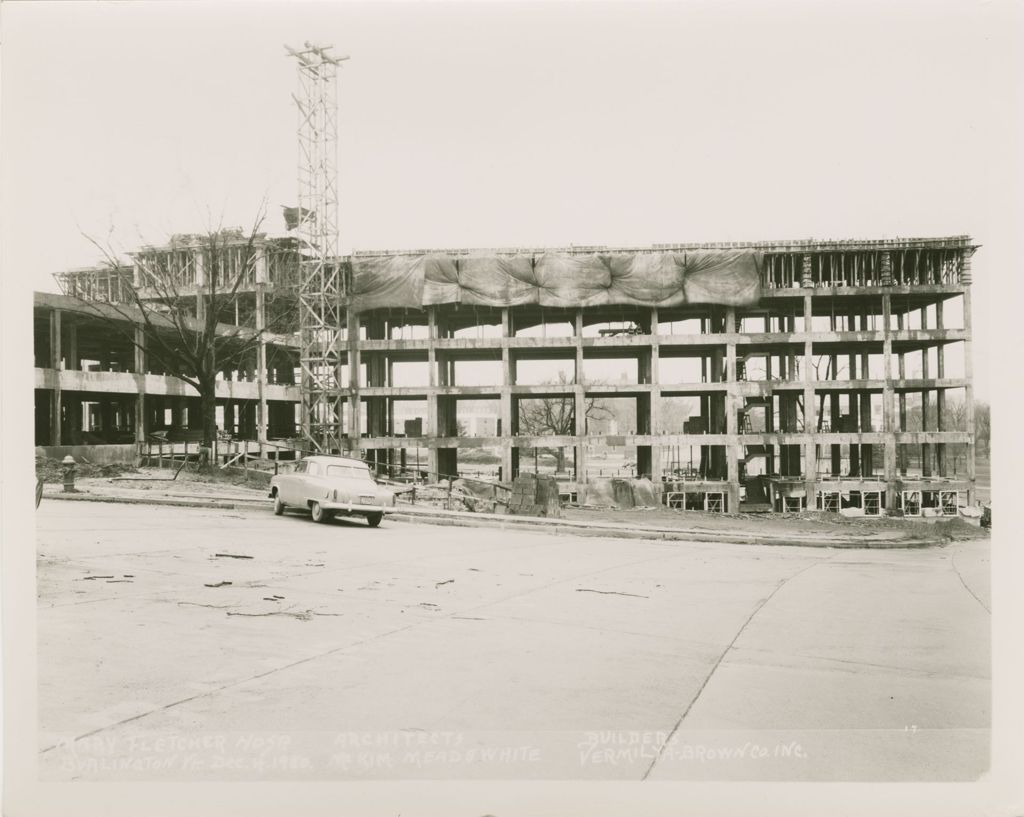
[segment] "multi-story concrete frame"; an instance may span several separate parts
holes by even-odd
[[[112,331],[89,302],[106,301],[121,305],[118,312],[129,315],[133,287],[143,300],[167,301],[167,292],[145,287],[147,263],[173,272],[172,291],[181,305],[201,322],[205,317],[206,301],[200,296],[215,274],[221,279],[242,264],[248,238],[237,231],[236,238],[221,236],[214,259],[203,236],[180,235],[162,247],[144,247],[131,254],[131,264],[72,270],[55,275],[64,295],[35,294],[35,341],[37,376],[37,445],[51,446],[79,444],[86,438],[102,444],[125,443],[161,428],[200,429],[199,400],[190,386],[166,372],[146,353],[146,339],[140,325],[135,346]],[[241,439],[264,440],[295,436],[295,407],[301,397],[296,382],[298,343],[294,336],[295,302],[299,257],[295,238],[259,236],[254,243],[255,259],[233,298],[222,300],[219,321],[228,326],[247,326],[261,332],[263,338],[244,365],[225,366],[217,387],[219,427]],[[87,403],[99,419],[79,415],[77,405]],[[110,318],[120,314],[109,309]]]
[[[946,501],[974,502],[973,393],[971,379],[971,258],[976,248],[966,235],[948,238],[871,241],[813,241],[659,246],[645,249],[581,247],[563,249],[355,253],[350,264],[420,255],[520,257],[553,253],[575,255],[746,250],[760,254],[760,298],[738,307],[688,303],[675,306],[503,307],[444,304],[419,308],[379,306],[369,310],[348,309],[340,382],[347,385],[343,429],[346,448],[390,468],[399,467],[407,448],[427,449],[432,473],[458,474],[460,450],[485,447],[498,451],[505,480],[520,472],[520,452],[540,447],[572,449],[573,479],[585,479],[593,447],[613,445],[636,451],[636,473],[648,476],[688,506],[740,508],[742,504],[835,509],[851,500],[870,511]],[[266,323],[266,296],[296,271],[296,255],[288,243],[268,242],[267,258],[252,284],[253,324]],[[530,436],[520,428],[520,412],[526,400],[571,400],[575,410],[573,434]],[[631,426],[612,436],[589,429],[585,407],[594,397],[629,402]],[[459,436],[459,418],[478,400],[493,400],[499,419],[497,433],[489,436]],[[421,428],[396,423],[396,404],[411,400],[424,407]],[[542,360],[558,365],[571,376],[528,381],[520,374]],[[461,364],[490,361],[491,382],[467,382]],[[627,362],[634,375],[612,382],[600,374],[607,361]],[[420,367],[422,385],[405,385],[395,370]],[[265,440],[288,425],[256,423],[255,435]],[[682,421],[671,405],[681,399],[698,408]],[[699,450],[695,468],[685,468],[679,450]],[[257,360],[257,382],[269,370]]]
[[[679,251],[746,248],[764,254],[760,301],[755,306],[601,307],[558,310],[534,306],[491,308],[444,305],[415,310],[380,309],[348,315],[349,400],[345,428],[351,448],[390,466],[412,442],[392,422],[395,400],[423,400],[428,408],[423,437],[415,442],[431,451],[431,471],[456,475],[460,449],[485,446],[500,450],[504,478],[518,474],[520,450],[542,446],[572,447],[577,480],[587,472],[588,447],[609,439],[588,434],[584,403],[591,396],[635,400],[637,429],[610,442],[637,448],[637,470],[674,493],[721,495],[730,511],[746,502],[769,502],[776,508],[816,507],[835,510],[851,496],[871,513],[882,508],[919,507],[922,492],[962,502],[974,502],[973,395],[971,381],[971,257],[976,248],[967,237],[871,241],[813,241],[715,245],[669,245],[644,250],[585,247],[540,252],[577,253]],[[519,433],[518,410],[521,400],[572,397],[576,405],[574,435],[531,437]],[[489,438],[460,438],[456,432],[459,402],[484,399],[500,402],[501,433]],[[542,359],[569,363],[576,375],[567,383],[522,384],[516,377],[521,362]],[[636,382],[601,385],[582,376],[588,361],[622,357],[636,362]],[[461,385],[454,376],[460,361],[489,360],[500,363],[500,378],[491,384]],[[684,396],[700,400],[700,414],[678,427],[667,427],[659,411],[667,400]],[[678,463],[668,463],[669,452],[680,447],[700,447],[702,464],[697,479],[675,480]],[[429,378],[425,387],[402,387],[390,375],[396,363],[425,363]],[[664,375],[668,363],[681,360],[699,365],[699,373],[681,380]],[[565,324],[571,329],[555,337],[524,336],[522,330],[541,325]],[[960,345],[962,368],[954,378],[946,370],[948,346]],[[631,323],[629,332],[591,330]],[[480,327],[492,327],[493,337],[472,337]],[[957,417],[948,410],[949,394],[957,396]],[[951,303],[961,308],[952,323]],[[442,250],[448,256],[471,252]]]
[[[173,270],[172,290],[180,306],[202,322],[208,301],[200,296],[214,275],[221,281],[242,263],[247,238],[241,236],[220,240],[215,259],[199,237],[177,236],[165,247],[145,247],[132,254],[132,265],[74,270],[55,275],[65,294],[35,293],[36,444],[46,447],[89,445],[137,446],[152,432],[166,428],[194,438],[202,427],[200,399],[189,385],[162,368],[158,359],[147,352],[150,342],[140,315],[132,305],[131,287],[143,298],[167,305],[167,288],[160,293],[146,286],[146,266],[158,257],[163,269]],[[263,440],[294,437],[296,430],[298,344],[293,336],[294,294],[298,257],[292,238],[269,239],[261,235],[255,243],[255,261],[244,277],[237,296],[221,301],[220,331],[230,336],[238,325],[260,330],[260,342],[245,354],[245,360],[223,364],[216,387],[218,427],[238,439]],[[96,457],[117,456],[116,452],[95,451]]]

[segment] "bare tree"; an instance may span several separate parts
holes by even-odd
[[[846,365],[839,364],[837,356],[818,355],[812,362],[812,367],[814,374],[814,380],[838,380],[847,372]],[[824,427],[825,409],[827,395],[823,393],[819,395],[817,414],[817,432],[822,432]],[[831,424],[834,428],[839,418],[832,417]],[[832,368],[832,357],[836,357],[836,366]],[[824,372],[820,369],[824,364]]]
[[[134,264],[124,263],[110,245],[85,236],[103,254],[108,284],[101,288],[65,287],[65,292],[102,320],[110,331],[142,351],[162,368],[166,374],[189,384],[200,397],[204,447],[212,448],[216,438],[216,385],[219,372],[228,367],[248,367],[271,329],[281,325],[273,309],[263,312],[267,324],[258,326],[255,308],[242,294],[251,294],[259,254],[260,228],[265,216],[262,210],[248,234],[239,229],[217,229],[203,234],[174,236],[168,248],[144,248],[134,254]],[[289,299],[279,298],[270,301],[289,310],[293,308]]]
[[[957,399],[955,400],[946,400],[945,403],[942,427],[939,431],[962,431],[966,429],[967,409],[966,403],[962,400]]]
[[[554,435],[559,436],[570,436],[576,434],[575,395],[558,395],[534,399],[521,406],[519,416],[520,431],[532,436]],[[584,404],[585,417],[589,419],[603,418],[612,414],[594,397],[586,397]],[[566,452],[563,446],[539,449],[556,457],[556,470],[560,472],[565,471],[566,459]],[[561,386],[568,385],[570,381],[561,372],[556,383]]]
[[[989,404],[981,401],[976,401],[974,410],[975,432],[975,438],[979,451],[988,456],[991,450],[991,413]]]

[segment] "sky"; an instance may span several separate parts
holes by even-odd
[[[351,57],[339,73],[341,247],[360,249],[662,243],[780,239],[971,235],[984,247],[974,256],[975,376],[978,397],[988,395],[993,279],[1001,262],[998,232],[1010,219],[999,188],[1011,171],[1019,94],[1019,6],[997,2],[725,2],[650,4],[514,3],[4,3],[0,9],[3,36],[0,137],[4,277],[54,291],[51,273],[100,261],[88,236],[124,249],[174,233],[252,224],[263,199],[269,204],[268,228],[281,229],[280,206],[296,202],[295,69],[283,46],[313,39]]]

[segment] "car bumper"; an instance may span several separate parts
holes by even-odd
[[[388,514],[394,512],[395,508],[393,506],[361,504],[353,502],[351,503],[331,501],[324,501],[320,503],[322,509],[336,513],[343,513],[355,515],[362,515],[379,513]]]

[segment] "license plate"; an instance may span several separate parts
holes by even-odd
[[[360,504],[374,504],[375,500],[375,497],[371,495],[361,495],[359,498]]]

